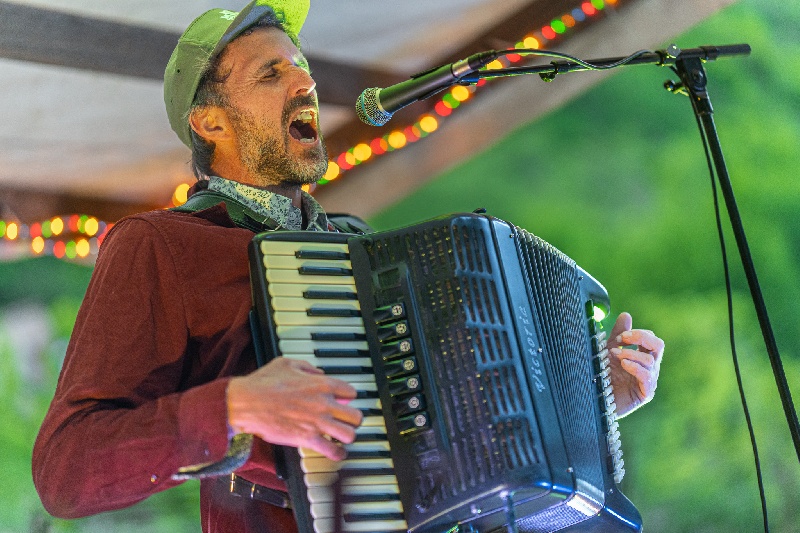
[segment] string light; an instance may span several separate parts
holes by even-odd
[[[325,174],[322,179],[323,179],[327,182],[331,181],[337,178],[341,173],[340,167],[334,162],[329,162],[328,167]]]
[[[172,201],[175,206],[181,205],[187,201],[188,197],[188,192],[190,188],[190,184],[182,183],[177,186],[173,194]]]
[[[451,115],[461,104],[471,98],[476,89],[486,85],[487,80],[483,79],[469,87],[458,85],[445,92],[433,107],[433,112],[439,119],[430,114],[423,115],[413,124],[367,142],[359,143],[330,162],[328,171],[317,184],[324,185],[363,162],[386,153],[401,149],[437,130],[440,126],[440,120]],[[514,48],[540,49],[546,42],[555,40],[592,16],[596,15],[608,5],[616,5],[619,0],[586,0],[539,30],[524,37]],[[518,54],[508,54],[502,58],[493,61],[485,67],[490,70],[506,68],[508,64],[520,61],[523,57]],[[360,151],[356,153],[356,148],[366,145],[372,150],[370,156],[365,158],[359,157]],[[348,158],[347,154],[355,154],[355,157]]]
[[[84,229],[83,233],[84,233],[90,236],[94,236],[98,232],[99,228],[99,221],[94,218],[88,218],[84,225]]]
[[[460,102],[466,101],[472,94],[468,88],[464,86],[458,85],[453,87],[450,93],[454,99]]]
[[[50,226],[52,234],[56,236],[60,235],[64,228],[63,220],[59,216],[50,221]]]
[[[372,150],[369,144],[364,143],[360,143],[353,148],[353,153],[355,160],[360,163],[365,161],[369,159],[372,155]]]
[[[430,115],[426,115],[421,118],[419,123],[422,130],[426,133],[431,133],[438,128],[438,122],[435,117]]]
[[[44,239],[40,236],[36,236],[32,241],[31,246],[34,254],[40,254],[44,251],[45,243]]]
[[[540,41],[533,36],[526,36],[522,42],[522,48],[533,49],[540,49]]]
[[[113,224],[100,221],[94,217],[76,214],[64,217],[56,217],[28,225],[19,223],[15,221],[6,221],[0,220],[0,241],[15,241],[22,251],[27,247],[33,256],[51,255],[60,259],[85,259],[92,255],[97,253],[100,245]]]
[[[373,154],[378,155],[383,155],[388,151],[389,147],[387,140],[383,138],[374,138],[370,143],[370,147]]]
[[[67,217],[55,217],[29,226],[12,221],[0,220],[0,242],[26,240],[33,255],[52,255],[59,258],[86,258],[96,253],[104,238],[113,225],[89,216],[73,214]],[[487,79],[482,79],[470,87],[457,85],[444,93],[433,106],[433,113],[426,113],[414,123],[382,136],[360,142],[329,161],[326,173],[317,184],[324,185],[339,178],[345,173],[358,165],[390,152],[402,149],[436,131],[440,128],[442,119],[449,116],[463,103],[471,99],[477,89],[487,84]],[[549,41],[556,40],[576,26],[601,12],[607,6],[616,6],[619,0],[585,0],[571,10],[521,39],[513,48],[539,49]],[[521,60],[522,56],[518,54],[509,54],[488,64],[486,69],[501,69]],[[172,206],[182,205],[186,200],[191,185],[184,183],[177,186],[172,196]],[[80,235],[76,238],[69,239],[65,237]]]

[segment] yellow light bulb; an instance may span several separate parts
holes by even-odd
[[[83,258],[87,257],[90,252],[90,245],[88,240],[84,238],[80,238],[76,243],[76,252],[79,257]]]
[[[190,185],[184,183],[177,186],[174,192],[172,200],[175,206],[181,205],[187,201],[188,197],[188,190],[190,189]]]
[[[402,132],[398,131],[394,131],[389,135],[388,142],[391,147],[395,149],[399,149],[404,147],[407,142],[406,136]]]
[[[438,127],[438,122],[435,117],[430,115],[426,115],[421,118],[419,122],[419,126],[424,132],[429,133],[435,131]]]
[[[91,217],[86,220],[84,227],[84,233],[90,236],[94,236],[97,232],[99,228],[99,224],[97,219]]]
[[[35,254],[39,254],[43,252],[45,244],[44,240],[41,236],[37,236],[32,240],[31,245],[32,250]]]
[[[17,224],[12,222],[8,224],[6,231],[6,235],[8,239],[13,240],[17,238],[19,229]]]
[[[534,37],[533,36],[529,36],[525,38],[523,42],[525,46],[525,48],[532,49],[539,49],[540,45],[539,41]]]
[[[51,231],[53,235],[59,235],[63,231],[64,227],[63,220],[59,217],[58,217],[51,220]]]
[[[360,143],[353,148],[353,154],[357,160],[364,161],[368,160],[372,154],[372,150],[368,144],[364,143]]]
[[[451,93],[456,100],[460,102],[467,100],[471,95],[469,88],[459,85],[452,87]]]
[[[329,161],[327,169],[323,179],[331,181],[340,176],[341,170],[338,164],[332,161]]]

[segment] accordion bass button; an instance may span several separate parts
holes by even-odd
[[[421,383],[419,375],[413,375],[397,379],[391,380],[388,383],[388,389],[391,396],[394,397],[407,393],[418,392],[421,388]]]
[[[423,409],[426,407],[426,402],[424,396],[420,393],[418,393],[394,402],[392,406],[395,414],[401,417]]]
[[[394,304],[378,308],[373,313],[373,319],[376,324],[380,324],[401,319],[406,317],[406,312],[405,305],[401,302],[399,302]]]
[[[385,363],[384,367],[384,371],[388,379],[392,379],[407,374],[418,371],[417,361],[415,357],[408,357],[399,359]]]
[[[430,427],[430,420],[427,412],[421,412],[413,415],[400,418],[397,421],[397,428],[401,435],[405,435],[413,431],[420,431]]]
[[[380,342],[384,343],[406,337],[410,334],[409,323],[405,320],[385,325],[379,326],[377,332],[377,336]]]
[[[414,352],[413,342],[411,338],[406,338],[397,342],[387,343],[381,346],[380,353],[381,357],[385,360],[389,360],[397,357],[409,355]]]

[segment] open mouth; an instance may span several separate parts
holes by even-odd
[[[317,113],[312,109],[302,109],[289,124],[289,134],[296,140],[303,143],[314,143],[318,138]]]

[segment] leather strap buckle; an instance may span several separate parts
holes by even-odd
[[[253,500],[264,502],[279,507],[289,509],[292,507],[287,493],[250,482],[234,474],[230,474],[229,492],[236,496],[249,498]]]

